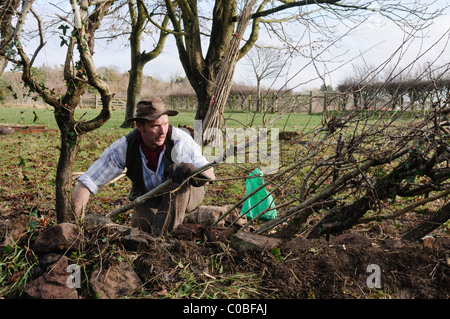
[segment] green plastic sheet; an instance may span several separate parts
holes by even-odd
[[[248,219],[252,219],[268,208],[276,206],[275,205],[273,198],[271,194],[270,195],[264,186],[257,192],[248,198],[244,203],[242,208],[241,213],[246,215]],[[259,187],[264,184],[263,174],[259,168],[255,168],[250,174],[246,181],[246,196],[254,191]],[[259,217],[260,220],[271,220],[277,216],[277,209],[269,210]]]

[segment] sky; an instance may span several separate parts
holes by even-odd
[[[286,55],[286,60],[289,64],[289,74],[282,78],[264,80],[262,85],[266,87],[289,89],[302,92],[319,88],[323,83],[335,87],[346,78],[354,75],[354,66],[362,66],[366,65],[377,66],[384,63],[387,59],[392,58],[392,62],[404,66],[414,60],[425,51],[430,51],[421,58],[424,63],[432,60],[444,52],[450,52],[450,48],[445,47],[449,40],[450,20],[450,13],[448,9],[445,15],[436,19],[434,23],[427,31],[425,38],[409,40],[402,50],[398,51],[404,41],[404,35],[399,28],[392,23],[376,18],[371,19],[360,26],[348,36],[342,39],[337,46],[327,48],[321,57],[326,61],[322,62],[318,58],[313,65],[311,59],[299,57],[293,58]],[[169,36],[162,54],[156,59],[148,63],[144,70],[145,75],[167,80],[180,76],[185,76],[173,38]],[[97,67],[114,67],[124,72],[130,68],[129,48],[122,43],[116,45],[96,44],[94,59]],[[36,62],[35,66],[63,64],[64,52],[59,46],[59,38],[52,38],[44,48]],[[255,85],[254,75],[243,59],[237,64],[233,81],[249,85]],[[449,5],[448,1],[435,1],[433,7],[444,7]],[[142,49],[149,45],[149,50],[154,43],[151,41],[143,42]],[[45,7],[40,7],[41,11],[49,10]],[[436,45],[435,42],[442,37],[440,43]],[[273,38],[266,41],[274,41]]]

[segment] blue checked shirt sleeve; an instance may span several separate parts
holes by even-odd
[[[77,179],[80,182],[89,189],[91,193],[96,194],[99,188],[107,183],[116,177],[124,171],[126,160],[127,142],[125,137],[123,137],[110,145],[102,154],[98,160],[96,160],[86,172]]]

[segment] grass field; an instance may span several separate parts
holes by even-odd
[[[32,205],[24,210],[32,210],[38,207],[48,212],[53,210],[56,164],[59,156],[59,132],[50,131],[45,133],[35,134],[17,134],[3,136],[0,140],[0,145],[5,155],[0,161],[7,183],[0,185],[0,190],[8,194],[25,194],[37,191],[40,199],[39,204]],[[131,129],[120,129],[125,113],[124,111],[114,111],[112,117],[104,126],[83,136],[80,145],[80,149],[74,167],[74,172],[83,172],[90,166],[111,143],[128,133]],[[217,183],[212,188],[216,196],[206,197],[206,203],[220,205],[229,203],[231,199],[241,198],[245,192],[245,176],[255,167],[255,163],[251,167],[231,165],[224,165],[216,170],[220,178],[226,178],[232,176],[243,179],[236,181],[231,180]],[[9,107],[2,107],[0,111],[0,123],[28,125],[47,125],[49,129],[57,129],[52,109]],[[90,203],[90,209],[97,212],[105,212],[110,210],[126,201],[130,185],[128,179],[124,178],[112,185],[108,185],[100,189],[99,193],[93,197]],[[279,117],[272,126],[286,131],[309,129],[321,124],[322,115],[292,114]],[[280,115],[274,114],[269,114],[265,117],[261,114],[249,113],[226,113],[225,128],[232,128],[248,126],[261,127],[264,120],[268,121]],[[176,116],[170,118],[170,123],[175,126],[182,125],[194,126],[195,112],[181,112]],[[95,117],[99,110],[89,109],[79,109],[76,114],[77,118],[89,119]],[[112,196],[115,200],[111,201]]]
[[[51,131],[39,134],[17,134],[1,137],[0,144],[5,155],[0,161],[0,165],[4,172],[5,183],[1,183],[0,190],[6,194],[24,194],[37,192],[40,204],[30,204],[23,210],[28,211],[39,209],[49,212],[53,210],[56,165],[59,155],[59,132]],[[74,172],[83,172],[90,166],[111,143],[128,133],[131,129],[120,129],[125,113],[124,111],[114,111],[111,119],[99,129],[86,134],[81,140],[80,149],[74,167]],[[5,123],[27,125],[47,125],[49,129],[57,129],[52,109],[2,107],[0,111],[0,123]],[[127,201],[127,197],[130,185],[128,179],[124,178],[115,183],[101,188],[97,195],[93,197],[90,203],[90,210],[98,212],[106,212]],[[220,205],[229,203],[230,199],[241,198],[245,192],[245,179],[235,181],[225,181],[215,184],[213,188],[213,193],[221,195],[205,198],[206,203]],[[291,114],[279,118],[271,127],[276,127],[282,130],[301,130],[306,127],[312,127],[321,123],[321,115]],[[225,127],[241,127],[249,125],[259,128],[263,122],[263,114],[227,113]],[[217,170],[219,177],[238,176],[244,178],[248,173],[244,168],[231,165],[225,165]],[[181,125],[194,126],[195,112],[181,112],[176,116],[170,118],[171,124],[175,126]],[[89,109],[79,109],[76,114],[77,118],[90,119],[96,116],[99,110]],[[264,119],[267,121],[276,116],[276,114],[269,114]],[[247,170],[252,170],[254,165]]]
[[[283,115],[275,114],[247,113],[238,112],[234,113],[225,113],[225,127],[235,128],[247,126],[260,127],[264,124],[270,127],[275,127],[281,130],[302,130],[306,127],[314,127],[320,124],[322,119],[322,114],[313,115],[309,115],[302,113],[289,114]],[[12,107],[0,107],[0,123],[19,124],[23,125],[42,124],[48,125],[48,129],[56,129],[57,127],[52,108],[42,109],[38,108]],[[170,118],[170,123],[175,126],[184,125],[194,127],[194,123],[195,113],[183,111],[176,116]],[[123,123],[125,116],[125,110],[115,110],[110,120],[103,126],[99,129],[105,129],[118,128]],[[98,114],[99,110],[91,109],[76,109],[76,118],[87,120],[94,118]]]

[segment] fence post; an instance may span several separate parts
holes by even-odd
[[[312,104],[313,94],[311,90],[309,96],[309,104],[308,115],[311,115],[312,113]]]
[[[276,98],[275,93],[272,93],[272,100],[271,98],[272,102],[271,101],[272,106],[271,104],[272,109],[272,113],[274,113],[278,112],[277,102]]]

